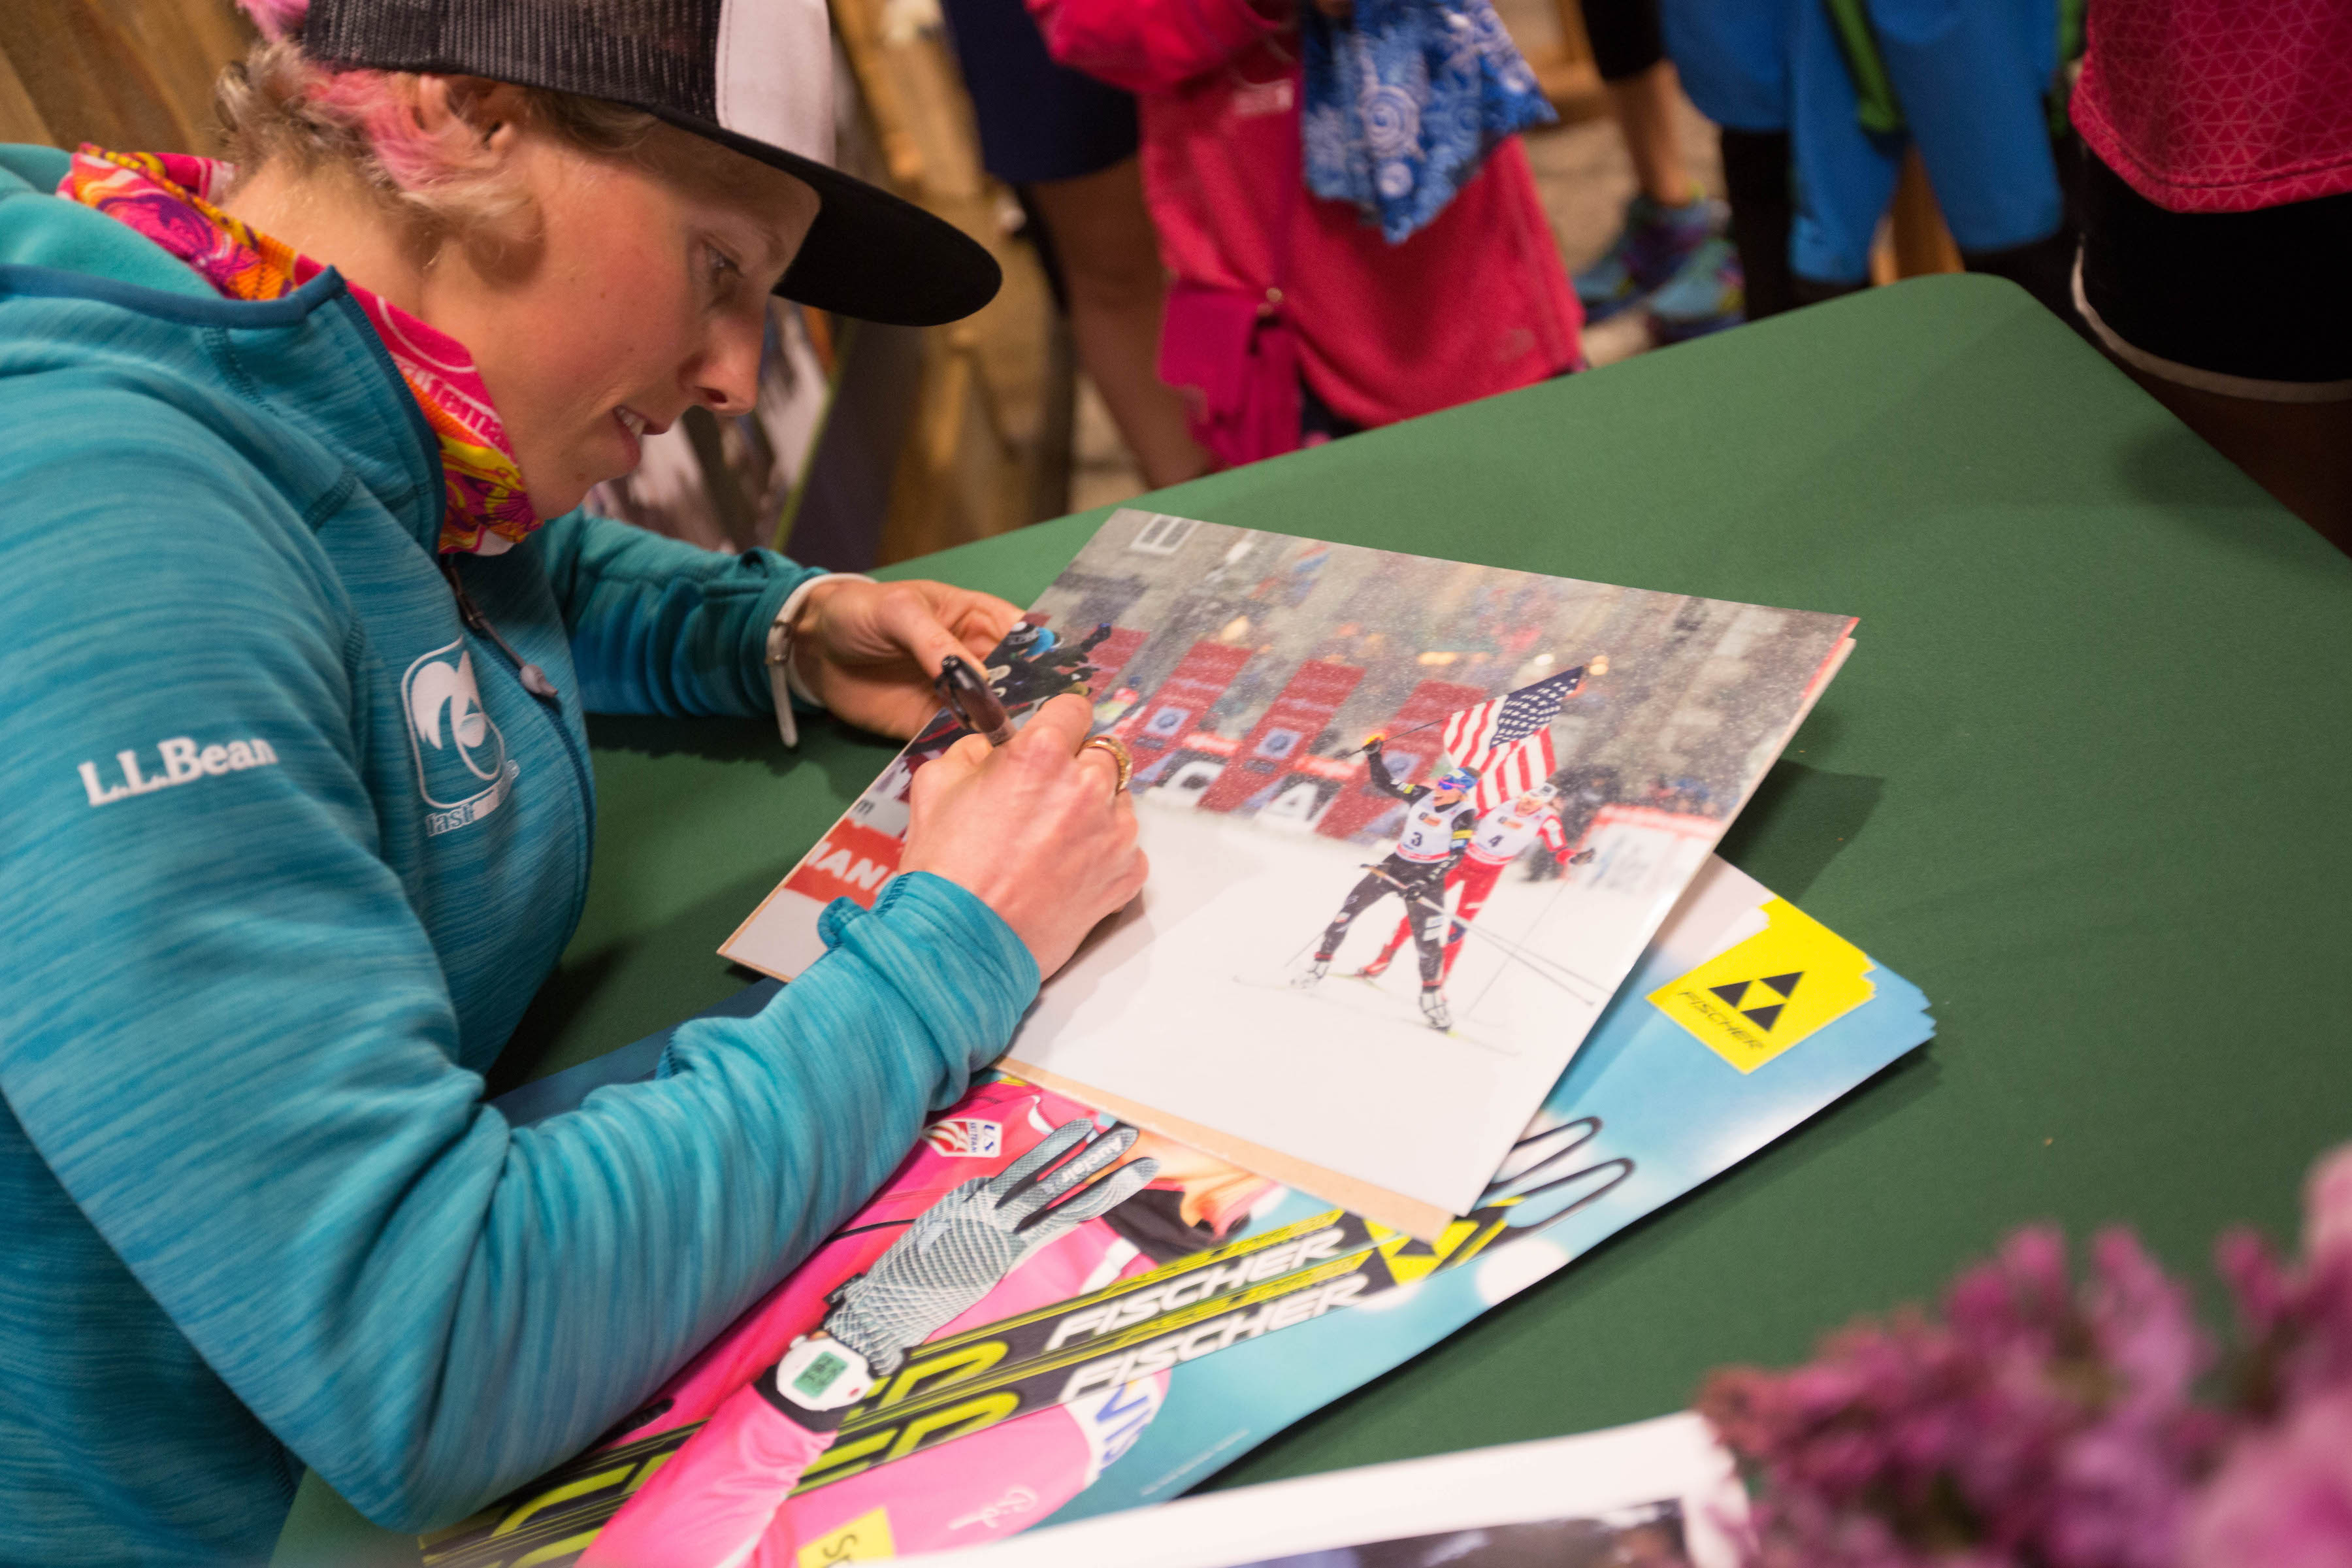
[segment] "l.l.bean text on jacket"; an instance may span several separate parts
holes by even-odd
[[[163,740],[156,745],[161,769],[152,774],[142,770],[136,749],[119,751],[114,757],[123,782],[110,784],[101,779],[98,763],[89,760],[79,764],[79,773],[92,808],[125,798],[192,783],[200,778],[278,763],[279,758],[267,741],[258,738],[201,745],[193,737],[184,736]]]

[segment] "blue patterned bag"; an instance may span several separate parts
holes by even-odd
[[[1306,184],[1316,196],[1352,203],[1395,245],[1431,221],[1477,169],[1495,144],[1521,129],[1555,121],[1530,68],[1508,36],[1489,0],[1355,0],[1351,19],[1334,23],[1309,3],[1299,6],[1304,46],[1302,131]]]

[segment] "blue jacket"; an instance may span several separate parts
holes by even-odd
[[[162,250],[106,216],[50,195],[66,160],[49,149],[0,149],[0,1562],[82,1563],[265,1557],[306,1463],[371,1518],[403,1530],[445,1523],[585,1445],[799,1258],[902,1158],[923,1118],[1002,1048],[1038,981],[1026,950],[985,906],[936,877],[901,878],[872,914],[832,921],[833,951],[758,1016],[684,1028],[656,1082],[599,1091],[582,1109],[517,1131],[480,1100],[481,1078],[573,930],[587,880],[593,793],[581,710],[765,713],[764,629],[803,571],[771,552],[717,556],[575,511],[501,557],[462,559],[458,575],[491,626],[554,679],[554,703],[526,693],[508,654],[465,626],[434,552],[444,490],[434,444],[402,380],[333,272],[274,303],[226,302]]]

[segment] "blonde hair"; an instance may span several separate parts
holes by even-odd
[[[268,163],[290,163],[299,171],[335,170],[351,175],[402,215],[440,232],[461,233],[499,226],[528,205],[528,195],[486,162],[469,128],[460,121],[436,134],[424,130],[412,111],[416,74],[323,65],[303,51],[298,34],[310,0],[240,0],[263,37],[243,62],[226,68],[215,90],[229,158],[247,173]],[[648,112],[610,101],[532,87],[520,87],[525,114],[534,126],[587,153],[610,156],[637,155],[661,121]],[[453,98],[461,110],[484,84],[453,78]]]

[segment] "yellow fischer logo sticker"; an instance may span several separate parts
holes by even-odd
[[[1862,951],[1784,900],[1776,898],[1762,906],[1768,928],[1650,994],[1650,1002],[1743,1074],[1751,1072],[1874,996],[1874,984],[1865,975],[1874,966]]]
[[[797,1552],[797,1568],[824,1568],[825,1564],[894,1557],[896,1552],[886,1509],[877,1508],[803,1545]]]

